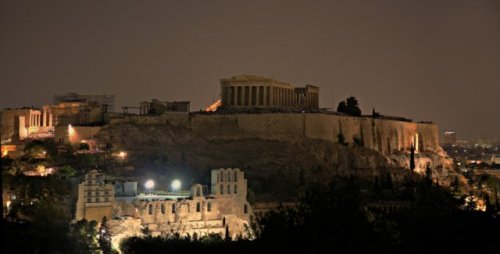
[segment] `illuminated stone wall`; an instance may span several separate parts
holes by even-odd
[[[195,133],[210,139],[230,139],[259,138],[267,140],[290,141],[296,141],[306,138],[321,139],[333,142],[338,142],[340,134],[344,137],[344,141],[352,144],[356,139],[366,147],[373,149],[385,154],[389,154],[396,150],[408,150],[418,134],[419,150],[438,152],[442,150],[439,145],[437,124],[418,123],[381,119],[374,119],[367,117],[353,117],[328,114],[288,113],[286,114],[245,114],[223,115],[198,115],[191,117],[189,125]]]
[[[361,142],[364,147],[370,148],[385,154],[389,154],[397,150],[409,150],[410,146],[415,143],[419,151],[441,152],[442,148],[439,145],[438,126],[430,123],[419,123],[385,119],[374,119],[370,117],[356,117],[316,113],[272,113],[268,114],[256,114],[194,115],[168,114],[157,117],[135,116],[111,121],[111,125],[118,125],[122,123],[133,123],[141,125],[158,124],[168,124],[192,131],[197,135],[210,140],[237,140],[251,138],[258,138],[266,140],[287,141],[297,141],[305,138],[320,139],[335,142],[339,142],[339,133],[344,137],[344,141],[348,143]]]

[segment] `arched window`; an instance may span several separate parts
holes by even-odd
[[[231,189],[229,183],[227,186],[227,194],[231,194]]]
[[[152,204],[149,204],[149,209],[148,207],[149,212],[148,210],[149,215],[152,215],[153,211],[153,209]]]
[[[165,214],[165,208],[164,204],[161,204],[161,213],[164,214]]]
[[[237,186],[235,183],[234,188],[234,194],[237,194]]]
[[[226,225],[226,221],[224,216],[222,223],[223,223],[223,227],[224,226]]]
[[[224,189],[222,183],[220,186],[220,194],[224,194]]]
[[[175,204],[176,203],[172,204],[171,208],[171,212],[173,213],[176,213],[176,208]]]
[[[207,205],[207,211],[210,212],[212,207],[211,202],[208,202]]]
[[[238,176],[237,172],[238,173],[239,172],[235,171],[234,172],[234,181],[237,182]]]
[[[199,202],[197,202],[196,207],[196,212],[200,212],[201,210],[201,206]]]
[[[196,196],[199,196],[197,197],[201,196],[201,188],[202,187],[198,186],[196,188]]]
[[[228,180],[230,183],[232,180],[232,176],[231,172],[227,172]]]
[[[244,213],[247,214],[248,212],[248,208],[246,204],[244,206]]]

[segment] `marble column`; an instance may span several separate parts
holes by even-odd
[[[47,125],[47,111],[45,108],[43,111],[43,126],[46,127]]]
[[[49,111],[48,116],[49,120],[48,121],[48,126],[51,127],[53,126],[53,116],[52,112]]]

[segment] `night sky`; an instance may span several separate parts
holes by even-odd
[[[459,0],[371,1],[191,1],[5,1],[0,1],[0,107],[38,106],[52,101],[53,94],[67,92],[116,94],[118,106],[135,106],[141,101],[156,98],[164,100],[190,100],[193,111],[211,104],[219,95],[219,78],[248,73],[271,77],[297,85],[309,83],[320,86],[320,107],[335,107],[340,100],[352,95],[357,97],[364,113],[371,113],[373,107],[382,114],[404,116],[418,121],[425,120],[437,122],[441,130],[455,129],[459,139],[483,135],[500,137],[500,1]]]

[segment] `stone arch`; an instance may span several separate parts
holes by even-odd
[[[199,197],[202,195],[202,190],[201,186],[196,186],[195,193],[196,191],[196,196]]]

